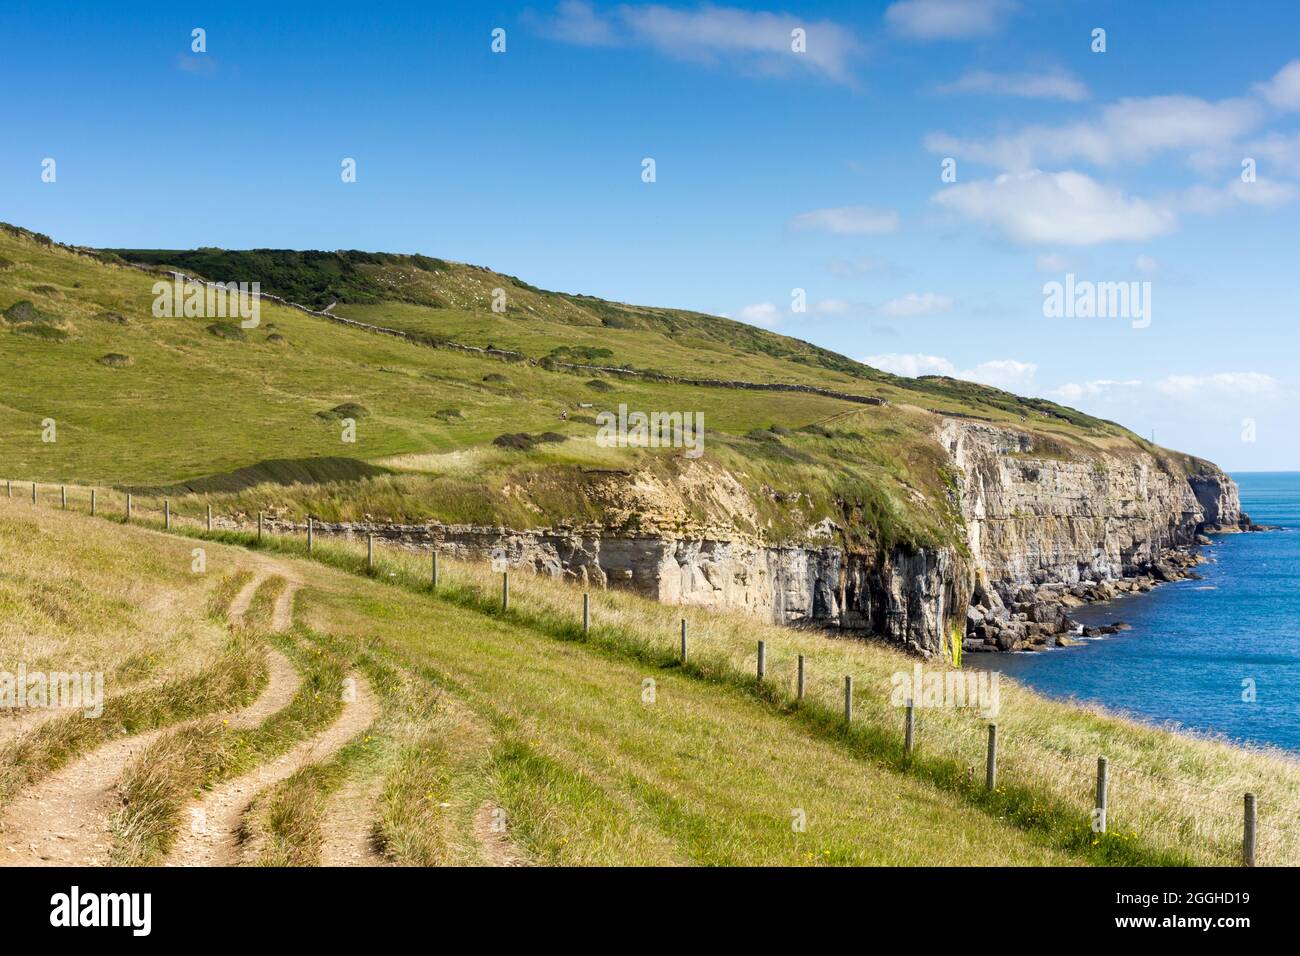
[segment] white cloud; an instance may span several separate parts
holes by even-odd
[[[1244,205],[1272,208],[1292,202],[1300,193],[1294,185],[1260,177],[1255,182],[1247,183],[1237,177],[1221,187],[1194,186],[1184,192],[1173,202],[1180,208],[1190,212],[1208,214],[1220,212],[1238,205]]]
[[[1300,173],[1300,133],[1286,134],[1271,132],[1261,138],[1245,144],[1240,151],[1240,156],[1234,156],[1227,160],[1228,164],[1237,165],[1243,157],[1253,158],[1261,165],[1268,163],[1272,172],[1293,177]]]
[[[966,73],[956,81],[938,87],[940,93],[982,93],[1040,99],[1052,99],[1076,102],[1088,99],[1091,94],[1084,83],[1063,70],[1034,73],[1020,73],[1000,74],[982,70],[975,70]]]
[[[883,314],[894,317],[912,317],[950,310],[954,302],[952,297],[928,292],[923,293],[911,293],[889,300],[881,305],[879,311]]]
[[[899,0],[886,8],[885,19],[890,27],[904,35],[920,39],[954,39],[993,34],[999,29],[1004,16],[1017,8],[1017,4],[1011,0]]]
[[[897,270],[893,264],[882,258],[870,256],[865,256],[852,259],[837,258],[830,261],[827,266],[828,270],[834,275],[841,277],[854,277],[871,274],[894,274]]]
[[[1145,162],[1166,151],[1221,149],[1257,127],[1264,114],[1256,102],[1248,99],[1228,99],[1212,102],[1187,95],[1124,99],[1104,107],[1096,119],[1057,126],[1034,125],[1012,134],[985,140],[964,140],[941,133],[928,136],[925,142],[930,151],[1014,170],[1053,163],[1081,160],[1103,166]]]
[[[824,231],[836,234],[870,234],[891,233],[898,229],[900,219],[896,210],[862,206],[848,206],[844,207],[817,209],[797,215],[789,221],[789,228],[799,231],[810,230]]]
[[[813,311],[819,314],[830,315],[839,315],[844,314],[852,310],[853,304],[847,300],[835,298],[827,298],[819,301],[813,306]]]
[[[598,15],[590,4],[579,0],[564,0],[556,9],[554,15],[540,23],[541,33],[553,39],[582,46],[601,46],[614,44],[617,39],[612,23]]]
[[[1285,399],[1288,393],[1282,383],[1267,373],[1247,372],[1222,372],[1203,375],[1171,375],[1149,382],[1134,379],[1122,380],[1099,379],[1080,383],[1068,383],[1044,392],[1049,398],[1069,404],[1081,402],[1093,408],[1131,409],[1134,405],[1169,400],[1218,408],[1226,401],[1245,399],[1263,402]]]
[[[1295,59],[1286,64],[1268,82],[1257,84],[1253,89],[1276,108],[1291,111],[1300,111],[1300,59]]]
[[[960,370],[948,358],[920,353],[884,353],[865,357],[861,361],[865,364],[896,375],[911,377],[926,375],[938,375],[976,382],[1009,391],[1028,393],[1034,391],[1037,365],[1012,359],[989,360],[966,370]]]
[[[1208,375],[1171,375],[1154,383],[1155,390],[1168,397],[1182,399],[1205,397],[1247,397],[1268,398],[1280,395],[1281,384],[1269,374],[1257,372],[1222,372]]]
[[[761,302],[744,306],[738,311],[738,320],[754,325],[770,328],[774,327],[780,323],[783,317],[779,308],[771,302]]]
[[[1085,398],[1092,398],[1130,391],[1142,387],[1141,380],[1115,380],[1099,379],[1081,383],[1068,383],[1046,392],[1047,396],[1061,402],[1069,404]]]
[[[957,377],[1013,392],[1028,394],[1034,391],[1037,365],[1010,359],[985,361],[968,370],[958,373]]]
[[[1135,260],[1134,267],[1137,272],[1145,274],[1152,274],[1159,271],[1160,265],[1155,258],[1145,254],[1141,254]]]
[[[1035,170],[1024,173],[999,175],[996,179],[953,185],[933,195],[932,200],[966,218],[996,228],[1013,241],[1026,244],[1051,244],[1078,246],[1115,241],[1138,241],[1169,233],[1178,223],[1172,212],[1099,183],[1084,174],[1071,171],[1048,173]]]
[[[956,368],[951,361],[942,357],[917,353],[885,353],[867,356],[860,361],[870,366],[897,375],[909,377],[917,377],[923,375],[942,375],[955,376]]]
[[[1080,245],[1123,239],[1143,239],[1169,231],[1176,224],[1172,215],[1142,200],[1130,197],[1077,172],[1045,173],[1036,170],[1025,174],[1005,174],[992,181],[979,181],[953,186],[934,195],[934,201],[971,219],[993,225],[1017,242]],[[1057,256],[1045,256],[1039,263],[1048,268],[1059,266],[1062,260]]]
[[[1036,262],[1036,266],[1039,271],[1049,273],[1056,273],[1068,271],[1070,267],[1070,260],[1064,256],[1057,253],[1050,253],[1038,256]]]
[[[622,6],[604,15],[582,0],[565,0],[551,17],[539,22],[541,33],[560,41],[587,46],[626,44],[644,45],[672,58],[708,63],[728,63],[744,69],[770,74],[806,70],[837,82],[851,83],[850,61],[861,46],[852,31],[827,19],[813,21],[791,15],[754,11],[706,4],[694,10],[682,10],[656,4]],[[792,50],[792,30],[802,28],[807,36],[803,53]]]

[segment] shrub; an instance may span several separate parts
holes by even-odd
[[[352,402],[345,402],[325,411],[316,412],[318,417],[328,420],[332,419],[341,420],[346,418],[359,419],[367,417],[370,413],[368,408],[358,403]]]
[[[232,322],[218,322],[210,324],[206,327],[208,332],[219,338],[235,341],[243,341],[247,339],[245,331],[239,326]]]
[[[14,324],[50,321],[50,317],[36,309],[32,302],[28,300],[19,300],[4,311],[4,316],[7,321]]]
[[[493,440],[492,445],[499,447],[513,450],[530,451],[534,444],[533,437],[525,433],[507,433],[499,436]]]
[[[106,366],[116,368],[124,368],[132,366],[134,363],[131,357],[127,355],[119,353],[107,353],[98,359],[99,363]]]
[[[613,385],[603,380],[597,379],[592,379],[585,383],[586,387],[594,391],[601,392],[611,392],[615,390]]]
[[[13,330],[17,333],[25,334],[52,341],[61,341],[68,339],[68,332],[56,326],[44,323],[31,323],[18,326]]]

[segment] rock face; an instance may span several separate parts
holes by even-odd
[[[947,420],[938,436],[959,472],[960,506],[976,580],[966,627],[966,649],[1027,649],[1048,646],[1077,627],[1064,613],[1069,605],[1113,598],[1117,593],[1150,589],[1155,583],[1188,577],[1200,557],[1192,550],[1205,531],[1243,530],[1251,521],[1241,510],[1236,484],[1211,463],[1194,461],[1197,470],[1189,475],[1148,454],[1098,455],[1090,459],[1068,460],[1036,452],[1029,435],[968,421]]]
[[[411,548],[480,561],[495,553],[510,565],[599,587],[624,587],[663,602],[687,606],[739,608],[776,623],[824,625],[874,635],[925,655],[948,652],[955,633],[969,651],[1030,649],[1064,643],[1077,626],[1068,616],[1068,607],[1187,576],[1199,557],[1192,551],[1201,532],[1250,528],[1232,480],[1208,462],[1197,462],[1190,476],[1146,453],[1073,460],[1039,451],[1027,434],[962,419],[945,419],[936,436],[949,456],[954,473],[964,547],[862,553],[843,549],[840,529],[828,521],[809,529],[806,544],[778,548],[740,541],[653,535],[618,535],[596,529],[528,531],[472,526],[316,523],[317,533],[359,537],[368,534]],[[302,534],[303,524],[271,521],[271,529]]]
[[[619,536],[563,530],[517,531],[503,528],[431,524],[409,525],[315,522],[316,534],[360,538],[372,534],[378,539],[419,551],[432,550],[466,560],[503,559],[508,565],[599,587],[623,587],[666,603],[713,608],[739,608],[775,623],[828,625],[878,635],[922,654],[938,647],[938,636],[965,597],[951,551],[893,551],[882,555],[847,552],[830,541],[797,547],[763,547],[731,541]],[[269,519],[266,526],[273,533],[304,534],[305,524]],[[822,537],[828,538],[832,529],[819,528]]]
[[[1004,589],[1018,585],[1112,580],[1145,572],[1168,550],[1191,544],[1199,532],[1250,523],[1241,511],[1235,483],[1211,464],[1203,463],[1204,471],[1189,477],[1163,469],[1153,456],[1101,457],[1081,461],[1063,460],[1035,454],[1028,436],[992,426],[949,420],[940,431],[940,439],[961,474],[961,511],[965,519],[967,541],[973,560],[985,578]]]

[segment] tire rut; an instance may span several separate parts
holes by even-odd
[[[0,823],[0,866],[106,865],[112,845],[110,819],[119,799],[116,784],[123,768],[163,735],[194,722],[185,721],[105,743],[20,792],[6,808]],[[234,727],[252,727],[289,703],[298,690],[300,679],[295,668],[281,652],[267,648],[269,680],[254,703],[222,717]],[[255,594],[268,575],[259,573],[244,586],[232,602],[227,615],[231,626],[240,626]],[[286,587],[277,601],[277,618],[280,605],[291,608],[291,587]]]
[[[373,694],[365,680],[357,679],[356,700],[346,703],[338,719],[315,737],[300,743],[284,754],[255,768],[243,776],[221,783],[189,807],[203,823],[202,827],[182,831],[165,864],[171,866],[228,866],[241,864],[239,836],[245,813],[257,793],[282,781],[309,764],[326,759],[373,723],[380,712]]]

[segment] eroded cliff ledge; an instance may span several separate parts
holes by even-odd
[[[964,419],[944,418],[934,436],[946,453],[952,478],[952,544],[872,547],[845,545],[871,536],[845,533],[854,516],[816,522],[800,543],[774,546],[741,535],[695,534],[648,529],[635,535],[598,528],[527,530],[444,524],[317,523],[317,533],[375,537],[478,561],[494,555],[510,564],[597,587],[626,587],[660,601],[687,606],[740,609],[777,623],[828,626],[876,636],[922,654],[950,654],[954,638],[969,650],[1051,646],[1069,627],[1067,606],[1181,576],[1195,560],[1191,551],[1202,532],[1248,528],[1233,481],[1212,464],[1191,458],[1158,456],[1133,449],[1068,456],[1038,448],[1029,434]],[[271,528],[302,532],[302,523],[271,520]]]

